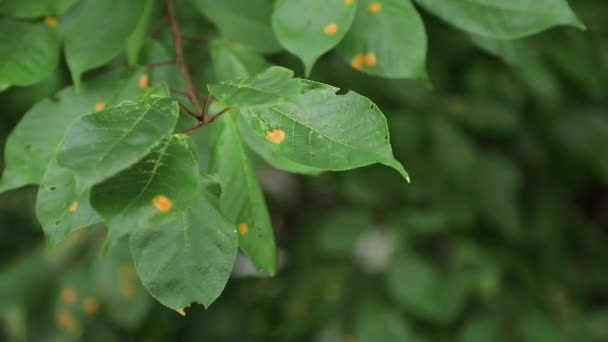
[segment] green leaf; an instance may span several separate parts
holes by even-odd
[[[0,2],[0,13],[6,13],[12,16],[22,18],[33,18],[45,16],[59,16],[63,14],[76,3],[77,0],[5,0]]]
[[[357,341],[409,341],[407,342],[419,341],[419,339],[407,324],[401,313],[394,309],[373,301],[370,301],[360,306],[355,327],[355,337]]]
[[[415,0],[422,6],[439,17],[462,30],[488,37],[502,39],[514,39],[537,33],[551,27],[559,25],[573,25],[584,30],[584,25],[574,14],[565,0],[551,0],[539,1],[517,0],[506,1],[500,0],[464,0],[456,1],[434,0]]]
[[[403,167],[393,156],[386,119],[378,107],[365,97],[353,92],[337,96],[338,89],[324,84],[301,80],[303,91],[299,104],[287,104],[263,107],[243,108],[240,113],[245,121],[255,131],[258,144],[262,142],[271,148],[273,152],[297,164],[324,170],[338,171],[347,170],[376,163],[380,163],[394,168],[405,178],[409,180],[407,173]]]
[[[24,86],[33,84],[49,76],[55,69],[59,60],[59,42],[54,28],[50,27],[42,22],[23,22],[3,17],[0,21],[0,91],[13,85]]]
[[[148,32],[151,25],[153,17],[156,12],[158,2],[151,0],[143,0],[145,1],[143,12],[140,17],[137,25],[132,33],[126,41],[126,49],[125,47],[128,62],[131,66],[137,64],[140,52],[143,47],[145,42],[148,38]]]
[[[141,70],[121,70],[117,72],[106,73],[101,77],[84,84],[80,93],[76,94],[74,88],[68,87],[58,92],[53,98],[43,100],[30,109],[24,116],[10,135],[6,143],[5,154],[6,167],[0,185],[0,191],[4,191],[30,184],[39,184],[47,168],[54,157],[60,141],[73,121],[81,115],[94,111],[96,107],[102,105],[109,106],[118,101],[133,97],[140,92],[137,81],[141,75]]]
[[[144,0],[125,1],[121,0],[83,0],[66,19],[64,27],[65,35],[65,55],[76,89],[80,90],[81,76],[84,72],[103,65],[118,55],[124,46],[128,38],[135,29],[144,9]]]
[[[215,39],[211,43],[211,56],[217,80],[242,79],[247,78],[263,71],[267,69],[270,65],[265,61],[263,57],[254,51],[240,44],[234,43],[230,43],[224,40]]]
[[[331,1],[323,0],[309,0],[305,1],[295,0],[281,0],[276,3],[272,19],[273,29],[281,45],[301,59],[305,68],[305,74],[309,75],[314,64],[321,55],[335,47],[344,37],[349,30],[354,19],[357,9],[357,3],[338,0]]]
[[[36,214],[40,223],[42,226],[48,241],[51,245],[55,245],[63,240],[73,231],[90,226],[100,221],[99,217],[92,208],[89,201],[89,191],[79,194],[76,190],[76,182],[74,176],[70,171],[59,166],[54,161],[49,165],[38,191],[36,206]]]
[[[300,94],[300,84],[297,80],[293,78],[293,71],[280,67],[270,67],[265,71],[251,78],[223,81],[219,83],[207,85],[210,93],[221,102],[227,106],[244,107],[278,104],[286,102],[297,102]]]
[[[236,41],[250,47],[257,51],[267,53],[279,51],[281,48],[273,33],[271,25],[271,16],[273,8],[273,0],[251,0],[247,1],[235,0],[192,0],[197,9],[211,21],[215,24],[223,37],[232,40]]]
[[[228,113],[215,123],[220,127],[214,127],[217,131],[212,148],[213,153],[211,160],[210,170],[219,176],[222,187],[222,192],[220,198],[220,208],[230,221],[239,227],[239,245],[257,267],[273,275],[277,272],[277,253],[272,225],[261,188],[244,145],[240,137],[240,133],[232,113]]]
[[[78,190],[82,191],[101,182],[136,163],[143,157],[150,153],[154,147],[160,143],[161,139],[171,133],[176,124],[179,113],[178,104],[169,98],[154,96],[138,102],[126,101],[116,106],[80,117],[68,130],[58,153],[58,165],[71,169],[76,175]]]
[[[388,78],[415,78],[426,77],[426,61],[427,39],[423,21],[410,0],[386,0],[381,2],[370,0],[360,0],[357,15],[350,31],[337,48],[340,55],[354,68],[363,72]]]
[[[222,292],[230,276],[236,257],[238,245],[235,227],[220,212],[214,205],[210,195],[202,188],[189,210],[183,213],[173,222],[136,231],[131,235],[130,242],[136,268],[144,285],[153,297],[166,306],[178,311],[188,306],[195,301],[208,307]]]
[[[157,226],[172,221],[185,210],[189,207],[190,203],[197,193],[199,181],[199,167],[186,135],[173,135],[164,139],[151,153],[136,164],[92,188],[91,193],[91,203],[107,225],[109,229],[108,239],[112,245],[120,238],[135,230],[145,228],[153,225]]]

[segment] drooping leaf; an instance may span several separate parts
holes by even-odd
[[[241,109],[239,117],[256,132],[256,140],[270,146],[273,152],[297,164],[330,171],[341,171],[378,163],[392,167],[408,180],[409,178],[402,165],[393,157],[386,120],[381,111],[368,99],[353,92],[337,96],[337,88],[315,82],[300,80],[304,90],[299,103],[270,106],[263,106]]]
[[[433,0],[415,0],[422,6],[434,14],[453,25],[468,32],[497,39],[514,39],[533,34],[557,25],[569,25],[584,28],[582,23],[571,10],[566,0],[547,0],[539,1],[517,0],[506,1],[500,0],[465,0],[455,1]]]
[[[150,154],[129,168],[93,187],[91,191],[91,203],[107,225],[109,229],[108,239],[112,245],[120,238],[135,230],[160,225],[173,221],[184,211],[188,208],[198,189],[199,177],[199,170],[198,163],[185,135],[171,135],[163,140]]]
[[[141,75],[141,70],[125,70],[116,72],[106,73],[101,77],[84,84],[78,95],[72,86],[58,92],[53,98],[42,100],[27,112],[8,138],[5,150],[5,170],[0,183],[0,191],[4,191],[30,184],[39,184],[50,162],[54,157],[61,139],[67,131],[68,127],[77,117],[103,107],[112,105],[119,101],[133,97],[140,92],[137,81]]]
[[[131,235],[130,242],[137,270],[144,285],[153,297],[166,306],[176,310],[184,309],[194,302],[202,304],[207,307],[216,299],[223,290],[228,280],[235,261],[238,244],[235,226],[228,221],[213,204],[214,200],[202,189],[192,203],[191,208],[181,214],[173,222],[136,231]]]
[[[200,13],[204,15],[215,24],[223,37],[240,43],[250,47],[257,51],[266,53],[279,51],[281,48],[273,33],[271,25],[271,17],[273,6],[273,0],[252,0],[248,1],[234,0],[192,0]]]
[[[71,7],[75,4],[77,0],[4,0],[0,2],[0,13],[6,13],[12,16],[22,18],[33,18],[47,16],[59,16],[63,14]]]
[[[355,17],[358,2],[337,0],[332,1],[322,0],[309,0],[305,1],[295,0],[281,0],[276,3],[272,19],[273,29],[281,45],[301,59],[305,68],[305,74],[309,75],[314,64],[321,55],[335,47],[348,32]]]
[[[280,67],[270,67],[265,71],[250,78],[246,78],[234,80],[223,81],[219,83],[208,85],[208,89],[213,96],[225,105],[237,107],[241,108],[254,106],[278,104],[285,102],[297,102],[300,94],[300,84],[297,80],[293,78],[293,71]]]
[[[47,169],[38,192],[36,207],[36,213],[39,221],[42,226],[48,241],[52,246],[64,240],[73,231],[90,226],[100,221],[98,216],[91,206],[89,200],[89,191],[79,194],[76,190],[76,182],[73,173],[69,170],[58,166],[56,162],[52,161]]]
[[[240,44],[227,42],[228,41],[216,39],[210,43],[211,49],[210,49],[214,70],[216,74],[216,78],[220,81],[234,79],[242,79],[250,77],[267,69],[270,65],[263,57],[256,52]]]
[[[179,112],[177,103],[169,98],[153,95],[147,99],[135,102],[131,101],[126,101],[116,106],[80,117],[68,130],[60,147],[57,158],[59,165],[71,169],[76,175],[78,191],[82,191],[112,176],[136,163],[143,157],[150,153],[154,147],[158,145],[163,138],[171,133],[176,124]]]
[[[59,60],[59,42],[54,28],[42,22],[24,22],[6,18],[0,18],[0,91],[13,85],[26,86],[38,82],[51,74],[56,67]]]
[[[126,41],[126,49],[125,47],[128,62],[131,66],[137,64],[140,51],[143,47],[145,42],[148,37],[148,32],[155,14],[159,3],[153,0],[144,0],[144,8],[135,29]]]
[[[239,228],[239,245],[257,267],[273,275],[277,270],[277,253],[272,225],[261,188],[245,147],[240,137],[239,131],[232,113],[228,113],[215,124],[220,127],[214,127],[217,131],[212,148],[213,153],[211,160],[210,170],[219,176],[222,187],[222,193],[220,197],[220,209],[233,224]]]
[[[67,63],[71,72],[73,81],[77,90],[80,88],[81,76],[85,71],[101,66],[117,56],[124,46],[126,41],[135,29],[144,9],[144,0],[125,1],[121,0],[83,0],[65,20],[64,28],[65,34],[65,52]]]
[[[371,74],[388,78],[415,78],[426,77],[426,61],[427,39],[423,21],[410,0],[388,0],[384,1],[360,0],[357,15],[350,31],[338,46],[337,49],[341,56],[355,69]]]

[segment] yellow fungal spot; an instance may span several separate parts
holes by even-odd
[[[172,202],[166,196],[162,195],[157,195],[159,196],[154,197],[152,201],[155,207],[162,213],[167,213],[171,210],[172,206]]]
[[[337,24],[333,23],[331,23],[324,28],[324,33],[329,36],[333,36],[334,35],[338,32],[338,28]]]
[[[372,2],[368,7],[368,11],[372,13],[376,13],[380,11],[382,9],[382,5],[381,4],[377,2]]]
[[[104,109],[105,109],[105,103],[103,102],[97,102],[95,105],[95,109],[96,111],[100,111]]]
[[[56,322],[57,324],[60,328],[69,332],[74,332],[76,328],[76,323],[72,315],[68,312],[64,310],[60,310],[56,315]]]
[[[121,286],[120,291],[121,289],[121,294],[126,298],[132,298],[135,293],[135,288],[129,283],[123,283]]]
[[[249,228],[248,229],[248,225],[245,223],[240,223],[238,227],[239,233],[243,235],[247,233]]]
[[[99,306],[99,304],[96,299],[95,299],[91,297],[87,297],[83,300],[82,304],[82,308],[84,312],[90,315],[93,315],[98,312]]]
[[[363,65],[365,61],[365,55],[360,53],[354,56],[351,62],[351,65],[354,69],[359,70]]]
[[[66,303],[71,304],[75,303],[77,300],[78,296],[77,292],[73,289],[68,287],[62,289],[60,296],[61,300]]]
[[[57,19],[55,17],[51,16],[46,16],[44,20],[47,25],[51,27],[56,27],[57,23]]]
[[[78,208],[79,203],[76,201],[73,202],[69,205],[68,210],[70,212],[75,212]]]
[[[285,139],[286,135],[285,131],[284,131],[280,129],[273,129],[273,130],[266,132],[266,139],[271,142],[276,143],[280,143]]]
[[[145,89],[149,87],[149,76],[147,75],[142,75],[139,79],[138,84],[140,89]]]
[[[353,1],[354,0],[344,0],[344,3],[347,5],[352,5]]]
[[[186,314],[183,308],[179,309],[177,309],[176,312],[182,316],[186,316]]]
[[[376,65],[377,61],[376,55],[373,53],[367,53],[364,58],[364,62],[365,66],[370,67],[372,67]]]

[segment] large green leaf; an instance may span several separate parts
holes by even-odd
[[[297,102],[300,94],[300,84],[297,80],[293,78],[293,71],[280,67],[270,67],[265,71],[250,78],[223,81],[219,83],[208,85],[208,89],[212,95],[225,105],[239,107],[241,108],[254,106],[278,104],[285,102]]]
[[[515,0],[506,1],[502,0],[461,0],[457,1],[433,0],[416,0],[419,4],[444,20],[459,28],[469,32],[489,37],[503,39],[514,39],[533,34],[557,25],[571,25],[584,28],[582,23],[571,10],[566,0],[545,0],[541,1]]]
[[[174,220],[179,215],[188,208],[198,189],[199,179],[199,170],[198,163],[185,135],[171,135],[163,140],[151,153],[136,164],[92,188],[91,193],[91,203],[109,228],[109,237],[110,243],[114,243],[121,237],[137,229],[145,228],[153,225],[157,226]]]
[[[424,77],[426,73],[426,61],[427,39],[423,21],[415,8],[409,0],[386,0],[381,2],[370,0],[360,0],[359,9],[357,15],[350,31],[337,48],[341,56],[354,68],[370,74],[390,78]]]
[[[137,270],[144,285],[153,297],[164,305],[176,310],[183,309],[195,301],[207,307],[216,299],[223,290],[229,278],[235,261],[238,244],[235,226],[228,221],[213,204],[214,200],[206,190],[202,189],[194,200],[190,209],[183,213],[174,221],[166,224],[139,230],[131,234],[130,243]]]
[[[36,213],[39,221],[42,226],[49,243],[53,245],[58,243],[65,239],[70,233],[78,229],[87,227],[100,221],[99,217],[92,208],[89,202],[89,192],[79,194],[76,190],[76,184],[74,176],[70,171],[57,165],[55,161],[52,161],[47,169],[38,192],[36,207]]]
[[[239,245],[245,252],[256,266],[272,274],[276,273],[277,267],[277,254],[272,225],[262,191],[244,145],[241,139],[239,131],[232,113],[228,113],[217,122],[217,132],[214,142],[210,170],[219,176],[222,187],[222,193],[220,199],[220,207],[222,211],[233,223],[239,227]]]
[[[102,106],[109,106],[119,101],[133,97],[141,91],[136,84],[141,74],[141,70],[122,71],[107,73],[101,77],[84,84],[80,93],[76,93],[73,87],[66,88],[58,92],[53,98],[43,100],[30,109],[24,116],[12,132],[7,141],[5,151],[5,170],[0,183],[0,192],[30,184],[39,184],[50,162],[54,157],[60,141],[73,121],[80,116],[94,111]]]
[[[77,0],[4,0],[0,2],[0,13],[7,13],[13,16],[23,18],[32,18],[46,16],[58,16],[64,14],[69,8],[75,4]]]
[[[159,144],[162,138],[170,134],[176,124],[179,113],[178,104],[169,98],[154,95],[138,102],[126,101],[116,106],[80,117],[68,130],[58,152],[58,164],[72,170],[76,174],[77,184],[80,192],[92,186],[99,183],[138,162],[142,158],[151,152],[153,148]]]
[[[0,18],[0,91],[12,85],[25,86],[38,82],[51,74],[56,67],[59,60],[59,42],[54,28],[42,22],[22,22],[7,18]]]
[[[303,62],[305,69],[305,74],[309,75],[314,64],[320,56],[334,47],[339,43],[349,30],[354,19],[357,9],[357,3],[340,0],[329,1],[325,0],[309,0],[305,1],[295,0],[279,0],[275,6],[275,10],[272,17],[272,23],[274,31],[279,41],[286,49],[299,57]]]
[[[71,72],[73,81],[78,91],[80,85],[81,75],[86,71],[103,65],[118,55],[125,45],[126,41],[135,29],[144,9],[144,0],[138,0],[125,1],[121,0],[83,0],[66,19],[64,28],[65,34],[65,52],[68,66]]]
[[[241,109],[241,114],[246,123],[255,131],[258,143],[264,142],[275,153],[298,164],[323,170],[341,171],[377,163],[385,164],[395,169],[405,178],[410,179],[403,167],[393,156],[386,119],[378,107],[368,99],[353,92],[342,95],[336,94],[339,89],[323,84],[301,80],[304,89],[299,104],[288,104]]]
[[[280,50],[281,48],[273,33],[271,25],[271,17],[273,6],[273,0],[251,0],[247,1],[237,0],[192,0],[199,11],[215,24],[223,37],[246,45],[260,52],[275,52]]]

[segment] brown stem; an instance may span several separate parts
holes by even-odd
[[[195,113],[192,111],[187,107],[181,103],[178,103],[179,107],[184,111],[195,118],[199,121],[200,121],[199,116]]]
[[[211,123],[221,116],[223,114],[227,112],[230,108],[231,107],[227,107],[225,108],[219,112],[210,117],[208,117],[205,123]]]
[[[203,108],[199,102],[195,92],[190,73],[187,65],[185,61],[182,42],[182,37],[180,27],[175,12],[173,4],[173,0],[166,0],[169,21],[173,35],[175,48],[176,62],[180,70],[186,89],[186,93],[190,101],[196,110],[201,119],[201,122],[204,123],[205,114]],[[195,129],[201,128],[199,127]]]
[[[181,132],[179,133],[182,134],[187,135],[192,133],[196,131],[202,127],[204,126],[205,122],[203,121],[199,121],[199,123],[197,123],[197,125],[191,128]]]

